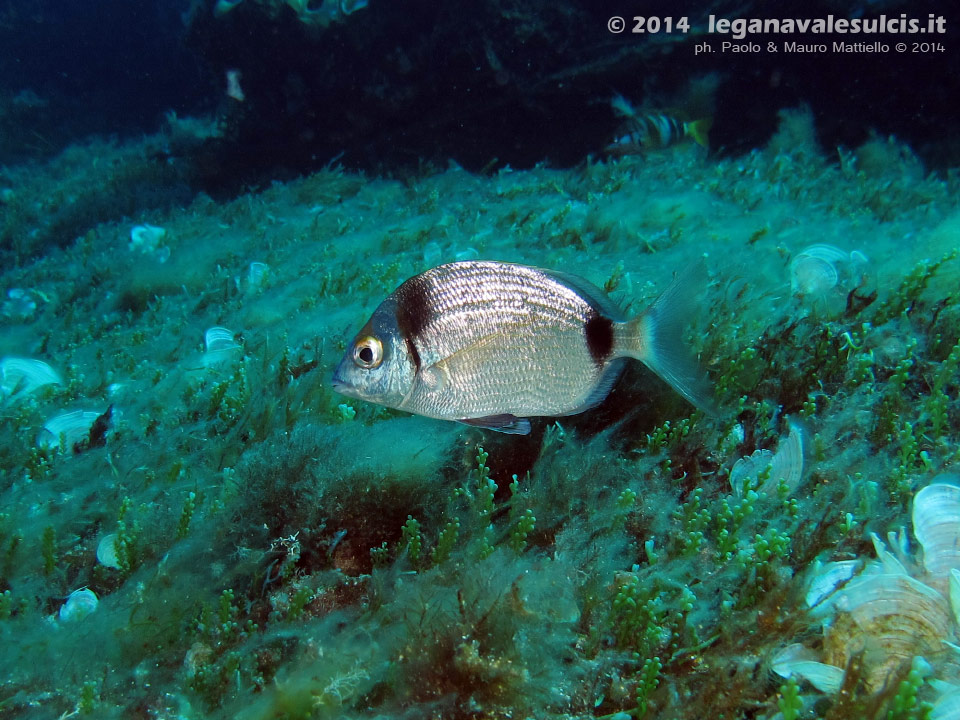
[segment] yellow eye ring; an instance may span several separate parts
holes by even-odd
[[[379,366],[383,360],[383,347],[381,341],[375,337],[371,336],[365,336],[356,342],[353,351],[353,359],[356,365],[364,369],[373,369]]]

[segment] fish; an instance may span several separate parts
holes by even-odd
[[[695,406],[711,410],[709,381],[683,344],[681,331],[694,310],[693,295],[704,271],[702,263],[677,279],[643,312],[629,320],[603,291],[583,278],[563,272],[501,261],[471,260],[439,265],[405,281],[379,305],[346,350],[333,375],[333,389],[346,396],[432,418],[454,421],[505,433],[526,434],[532,429],[529,418],[570,416],[589,410],[606,398],[630,358],[640,360]]]
[[[712,125],[712,118],[701,118],[697,120],[687,121],[670,112],[662,111],[639,112],[622,95],[615,95],[610,102],[616,114],[624,118],[624,122],[615,137],[604,149],[607,154],[617,156],[642,153],[651,150],[669,147],[690,140],[705,148],[709,148],[708,135]]]
[[[691,140],[705,148],[709,147],[708,134],[712,121],[708,117],[693,121],[684,121],[671,114],[661,113],[649,113],[636,116],[625,124],[617,135],[604,149],[607,154],[616,156],[641,153],[648,150],[663,148]]]

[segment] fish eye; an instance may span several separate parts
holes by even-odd
[[[383,357],[383,347],[381,341],[375,337],[371,336],[366,336],[357,341],[353,353],[353,357],[355,364],[364,369],[373,369],[377,367],[382,363]]]

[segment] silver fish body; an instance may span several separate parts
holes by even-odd
[[[628,321],[600,289],[578,277],[524,265],[486,261],[465,261],[438,266],[410,279],[385,299],[355,338],[333,375],[334,388],[343,394],[425,416],[457,421],[510,433],[529,433],[529,417],[575,415],[597,404],[607,396],[628,357],[640,358],[695,404],[706,397],[701,373],[673,345],[679,344],[676,310],[686,314],[688,302],[662,302],[683,296],[671,288],[646,313]],[[664,338],[671,346],[664,363],[659,355]]]

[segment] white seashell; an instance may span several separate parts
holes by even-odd
[[[951,484],[936,482],[923,488],[915,494],[912,515],[914,535],[923,549],[923,565],[928,572],[935,575],[945,575],[955,568],[960,568],[960,487]]]
[[[903,563],[899,558],[889,551],[883,541],[875,533],[871,533],[870,536],[883,573],[892,574],[898,574],[907,575],[907,570]]]
[[[166,229],[161,227],[148,224],[142,224],[132,228],[130,234],[130,249],[148,253],[152,252],[158,249],[162,241],[166,235]]]
[[[248,289],[255,290],[264,287],[266,283],[269,266],[262,262],[256,261],[250,263],[247,275]]]
[[[759,450],[737,461],[731,470],[730,481],[732,489],[737,496],[742,496],[744,488],[744,481],[753,478],[755,484],[758,476],[769,468],[769,475],[762,485],[755,488],[758,492],[770,494],[775,493],[781,481],[792,492],[797,488],[802,477],[803,467],[803,439],[799,426],[790,421],[788,434],[781,437],[776,454],[768,450]]]
[[[223,350],[229,350],[236,349],[240,347],[234,340],[234,333],[228,329],[223,327],[215,326],[207,330],[205,334],[205,348],[207,352],[217,352]]]
[[[827,610],[855,614],[864,621],[883,613],[900,614],[915,614],[921,606],[934,611],[926,614],[925,621],[939,626],[949,626],[949,620],[946,616],[946,602],[942,595],[932,588],[906,574],[864,573],[850,580],[845,586],[823,601],[816,609],[816,615],[821,615]],[[947,637],[949,633],[945,629],[937,637]]]
[[[8,357],[0,361],[0,390],[5,399],[25,397],[44,385],[51,384],[62,384],[62,380],[57,372],[52,369],[47,363],[37,360]]]
[[[740,498],[744,493],[744,481],[752,479],[751,485],[756,485],[756,479],[760,473],[764,472],[767,468],[771,468],[771,476],[774,454],[771,450],[762,449],[754,451],[751,455],[740,458],[733,466],[730,473],[729,479],[733,492]]]
[[[117,534],[112,533],[103,537],[99,543],[97,548],[96,555],[99,562],[104,566],[116,569],[120,569],[116,546]]]
[[[837,587],[851,579],[861,563],[857,560],[849,560],[826,563],[811,578],[805,600],[809,608],[813,608],[837,589]]]
[[[745,437],[745,431],[744,426],[740,423],[736,423],[724,439],[722,444],[738,445],[744,441]]]
[[[858,250],[847,252],[833,246],[824,244],[816,244],[803,249],[793,259],[790,266],[791,276],[791,287],[796,295],[822,295],[841,283],[859,283],[862,279],[862,267],[869,262],[865,254]]]
[[[7,291],[7,300],[4,301],[0,310],[4,316],[21,321],[30,319],[35,315],[38,307],[37,302],[37,298],[33,292],[19,288],[12,288]]]
[[[902,561],[906,561],[910,554],[908,536],[905,528],[902,525],[898,531],[888,531],[887,538],[890,547],[895,551],[897,555]]]
[[[960,717],[960,689],[954,686],[952,689],[946,690],[943,693],[936,701],[929,716],[929,720],[955,720]],[[948,686],[948,683],[943,683],[943,686]],[[932,685],[936,679],[930,681]]]
[[[942,650],[942,641],[952,635],[953,619],[946,600],[940,593],[908,575],[879,573],[858,575],[819,604],[812,614],[821,616],[832,613],[824,638],[824,660],[831,665],[846,667],[848,661],[859,652],[869,650],[864,679],[871,693],[884,685],[891,672],[917,656],[930,656]]]
[[[212,367],[223,363],[233,358],[242,347],[234,341],[234,333],[227,328],[216,326],[207,330],[205,334],[205,351],[203,362],[206,367]]]
[[[836,267],[833,262],[823,258],[809,255],[801,254],[793,259],[790,266],[791,280],[791,287],[794,294],[801,295],[818,295],[826,293],[837,285],[839,276]]]
[[[81,620],[96,610],[98,603],[98,599],[95,593],[87,588],[73,591],[59,611],[59,619],[63,622],[73,622]]]
[[[787,678],[793,675],[797,675],[808,681],[816,688],[822,692],[831,693],[837,692],[842,685],[844,677],[844,669],[813,660],[814,653],[800,644],[793,644],[782,650],[774,657],[771,667],[774,672],[782,677]]]
[[[267,284],[269,267],[266,263],[255,261],[250,263],[245,274],[238,275],[234,277],[234,282],[238,291],[249,294],[255,293],[263,289]]]
[[[730,455],[734,453],[739,446],[743,443],[745,436],[745,431],[742,424],[736,423],[722,440],[720,446],[720,452],[725,455]]]
[[[828,244],[814,244],[803,249],[796,257],[805,256],[813,257],[833,263],[839,263],[847,261],[851,255],[845,251]]]
[[[949,594],[951,608],[953,612],[955,621],[960,625],[960,572],[956,569],[950,569]]]
[[[144,254],[151,255],[161,263],[166,262],[170,255],[170,249],[161,244],[167,233],[166,228],[146,224],[134,226],[131,230],[129,247],[130,251],[138,251]]]
[[[938,695],[942,696],[952,692],[960,690],[960,687],[955,684],[941,680],[935,677],[928,679],[928,683]],[[951,643],[945,643],[949,645]]]
[[[47,449],[61,449],[61,437],[63,441],[63,448],[69,451],[76,445],[89,438],[90,430],[95,420],[103,414],[101,412],[76,410],[56,416],[47,421],[38,435],[36,443],[39,447]]]
[[[923,550],[923,564],[927,571],[923,582],[911,576],[915,571],[905,530],[887,532],[889,548],[877,534],[870,534],[879,561],[868,562],[860,573],[852,576],[857,562],[829,563],[813,571],[807,596],[811,617],[820,619],[824,628],[822,651],[816,659],[841,669],[858,655],[862,662],[862,677],[867,693],[880,692],[909,662],[913,671],[925,677],[933,673],[932,660],[940,677],[960,678],[960,647],[956,638],[960,619],[960,474],[942,474],[932,483],[915,494],[913,512],[914,534]],[[960,689],[932,678],[930,683],[941,697],[932,716],[942,720],[960,718]],[[774,662],[809,662],[809,657],[785,655]]]

